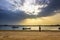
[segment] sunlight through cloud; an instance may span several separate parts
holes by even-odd
[[[13,7],[12,11],[21,10],[19,11],[24,11],[26,14],[31,15],[38,15],[38,13],[42,11],[42,9],[48,6],[49,2],[49,0],[6,0],[10,3],[11,3]]]

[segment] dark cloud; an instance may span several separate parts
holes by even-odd
[[[60,0],[49,0],[50,2],[47,7],[43,8],[41,13],[40,11],[39,14],[40,15],[35,16],[37,15],[31,15],[29,16],[28,14],[28,18],[32,18],[43,17],[52,16],[56,14],[57,14],[58,10],[60,11]],[[39,4],[40,4],[40,3],[39,2]],[[55,11],[57,12],[54,12]]]
[[[40,17],[51,16],[57,14],[53,12],[56,11],[60,10],[60,0],[50,0],[50,4],[48,4],[48,6],[46,8],[42,9],[42,10],[41,14],[40,12],[38,16]]]
[[[12,12],[7,10],[4,10],[0,9],[0,24],[11,23],[17,22],[26,18],[26,14],[24,12],[20,11],[17,10],[16,12]]]
[[[28,15],[22,11],[17,10],[16,12],[13,12],[9,10],[6,10],[7,7],[4,8],[4,6],[7,6],[7,5],[0,6],[0,24],[6,24],[7,23],[7,24],[11,22],[12,23],[26,19],[26,18],[46,17],[46,16],[52,16],[52,15],[55,15],[56,13],[54,13],[54,11],[60,10],[60,0],[50,0],[50,4],[48,4],[48,6],[43,9],[42,9],[43,11],[41,13],[39,13],[39,15],[35,16],[34,15]],[[4,0],[3,1],[1,0],[3,2]],[[1,5],[1,4],[0,5]],[[9,6],[9,5],[8,6]]]

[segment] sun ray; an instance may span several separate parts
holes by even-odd
[[[40,12],[41,12],[43,8],[47,7],[49,3],[49,0],[22,0],[24,1],[20,0],[6,0],[14,6],[11,7],[13,7],[12,11],[21,10],[19,11],[24,11],[26,14],[31,15],[38,15],[39,13]]]

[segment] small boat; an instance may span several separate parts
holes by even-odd
[[[11,28],[20,28],[18,26],[14,26]]]

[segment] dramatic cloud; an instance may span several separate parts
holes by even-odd
[[[26,14],[24,12],[20,11],[13,12],[6,10],[4,10],[0,9],[0,24],[12,23],[22,20],[26,18]]]
[[[34,1],[30,0],[31,1],[27,0],[0,0],[0,24],[4,22],[6,23],[7,22],[14,22],[22,20],[28,18],[32,18],[43,17],[55,15],[57,13],[53,13],[58,11],[59,9],[60,11],[60,0],[32,0]]]
[[[39,12],[39,16],[43,17],[46,16],[50,16],[54,15],[58,12],[60,11],[60,0],[50,0],[50,4],[45,8],[43,10],[40,14]]]

